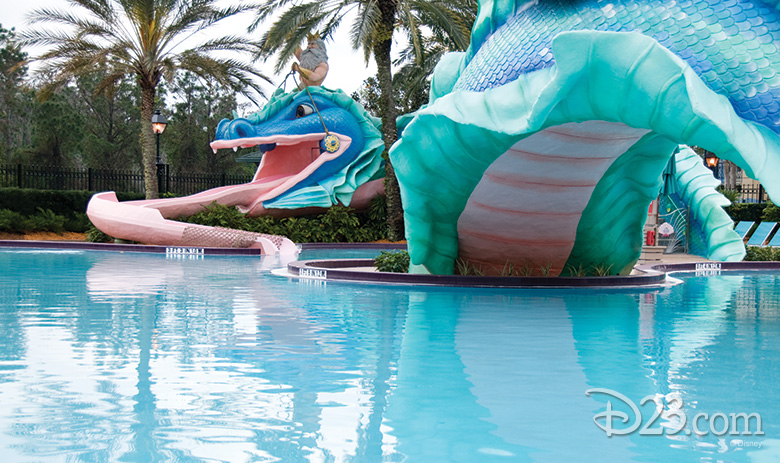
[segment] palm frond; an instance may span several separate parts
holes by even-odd
[[[28,17],[28,24],[34,25],[45,22],[48,23],[54,23],[65,26],[80,27],[84,20],[82,17],[76,16],[67,11],[49,8],[40,8],[32,11]]]
[[[320,35],[324,39],[332,37],[336,30],[341,24],[345,16],[358,7],[361,2],[352,0],[342,0],[337,2],[333,5],[328,5],[328,2],[323,2],[326,7],[321,10],[327,13],[323,17],[328,18],[321,27],[319,31]]]
[[[201,44],[192,47],[191,50],[195,50],[200,52],[219,51],[223,51],[227,50],[234,51],[241,51],[253,54],[259,52],[259,47],[254,43],[244,37],[234,36],[226,36],[209,40]]]
[[[315,30],[318,24],[322,21],[322,17],[315,17],[301,24],[300,28],[296,30],[291,34],[290,38],[279,51],[277,57],[277,62],[275,68],[275,72],[281,72],[292,59],[296,50],[304,41],[310,31]]]
[[[127,74],[124,72],[112,72],[105,75],[103,79],[96,85],[93,93],[96,95],[101,93],[105,94],[112,93],[125,76]]]
[[[256,103],[253,93],[264,97],[264,93],[257,80],[259,79],[271,83],[270,79],[250,65],[234,59],[223,59],[192,52],[188,52],[180,56],[177,68],[188,71],[204,79],[215,81],[220,85],[238,93],[243,94]]]
[[[351,46],[355,49],[363,48],[365,52],[365,61],[368,62],[370,57],[370,53],[373,47],[373,41],[379,26],[381,19],[381,15],[376,0],[368,0],[360,5],[356,19],[352,24],[350,32]]]
[[[247,32],[253,32],[261,24],[276,13],[279,10],[296,1],[297,0],[268,0],[256,8],[256,18],[250,25]]]
[[[420,23],[411,8],[410,2],[400,2],[401,12],[401,16],[402,24],[407,28],[415,54],[419,61],[422,61],[423,57],[422,33],[420,30]]]
[[[67,0],[71,6],[79,6],[94,15],[104,19],[110,17],[112,13],[112,10],[109,3],[104,0]]]
[[[174,80],[177,69],[179,69],[178,63],[171,57],[166,57],[160,61],[159,65],[161,73],[168,82],[173,82]]]
[[[270,56],[282,49],[290,41],[292,37],[301,35],[301,30],[303,26],[312,24],[318,24],[324,16],[319,2],[313,1],[306,3],[296,5],[285,11],[263,36],[259,44],[262,50],[261,54],[266,57]],[[304,38],[310,29],[302,34]],[[302,40],[295,45],[300,45]]]
[[[414,0],[414,9],[420,14],[423,24],[435,31],[439,31],[440,35],[453,43],[455,49],[464,50],[468,47],[470,39],[470,32],[477,10],[476,2],[463,0],[459,1],[424,1]]]

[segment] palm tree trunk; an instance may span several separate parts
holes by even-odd
[[[142,85],[141,122],[141,140],[142,162],[144,173],[144,177],[145,195],[147,199],[154,199],[159,197],[157,169],[156,163],[155,140],[155,134],[153,133],[151,121],[154,109],[156,89],[154,86],[148,87]]]
[[[388,155],[390,148],[397,139],[396,110],[392,81],[391,58],[392,35],[396,10],[397,6],[395,0],[385,0],[379,2],[379,7],[382,14],[382,23],[378,29],[378,37],[374,46],[373,52],[377,65],[377,78],[380,89],[380,108],[385,146],[385,151],[383,155],[386,161],[385,167],[386,173],[384,182],[387,206],[388,240],[397,241],[404,239],[404,231],[403,210],[399,188],[396,176]]]

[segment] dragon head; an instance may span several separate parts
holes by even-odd
[[[246,118],[224,119],[217,125],[216,140],[211,143],[212,149],[258,147],[264,154],[252,182],[276,182],[289,186],[275,196],[263,201],[264,208],[281,208],[328,207],[339,202],[349,206],[352,194],[359,186],[382,176],[382,143],[380,123],[344,92],[320,87],[313,87],[306,91],[285,93],[278,89],[262,110]]]

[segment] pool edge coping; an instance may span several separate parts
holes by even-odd
[[[343,269],[358,267],[373,267],[373,259],[315,259],[315,260],[289,262],[286,267],[286,276],[304,279],[379,284],[487,288],[632,288],[662,287],[670,283],[667,277],[675,273],[692,273],[707,276],[717,275],[724,271],[747,271],[780,270],[780,262],[761,261],[660,263],[642,264],[635,267],[642,275],[590,277],[504,277],[448,275],[429,275],[351,270]],[[97,243],[73,241],[0,240],[0,248],[66,249],[79,250],[167,254],[230,256],[263,256],[260,248],[223,248],[188,246],[166,246],[135,244]],[[323,249],[388,249],[401,250],[406,249],[406,244],[400,243],[303,243],[297,245],[301,251]]]
[[[314,259],[305,261],[296,261],[288,263],[286,273],[278,273],[278,275],[310,280],[351,282],[398,285],[418,285],[422,286],[525,289],[539,288],[560,289],[594,288],[609,289],[638,288],[661,288],[677,284],[681,281],[671,276],[676,273],[695,273],[702,276],[711,276],[720,275],[722,271],[747,271],[780,270],[780,262],[756,261],[726,262],[713,262],[657,263],[637,265],[633,268],[643,274],[622,276],[552,277],[506,277],[443,275],[432,275],[351,270],[344,269],[359,267],[373,267],[373,259]]]
[[[263,251],[259,248],[223,248],[192,246],[176,246],[106,243],[96,243],[77,241],[47,241],[25,240],[0,240],[0,248],[14,248],[53,249],[99,251],[145,253],[164,254],[220,255],[235,256],[242,255],[261,256]]]
[[[169,253],[173,250],[188,250],[193,254],[216,255],[245,255],[258,256],[263,255],[261,248],[231,248],[173,245],[156,245],[117,243],[98,243],[79,241],[15,240],[0,240],[0,248],[6,247],[11,248],[31,248],[89,250],[129,252],[137,252],[162,254]],[[335,249],[348,249],[352,248],[367,249],[385,249],[406,250],[406,244],[398,243],[295,243],[300,250]]]
[[[314,259],[316,260],[296,261],[287,264],[287,276],[313,280],[357,282],[363,283],[452,287],[493,288],[614,288],[641,287],[660,287],[667,283],[666,273],[653,269],[643,269],[641,275],[592,277],[531,277],[441,275],[376,272],[356,270],[344,270],[357,267],[373,267],[373,259]]]

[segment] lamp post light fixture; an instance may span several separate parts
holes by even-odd
[[[167,121],[165,117],[161,114],[160,110],[155,110],[155,111],[151,119],[153,132],[157,135],[157,147],[156,156],[157,164],[161,163],[160,157],[159,146],[159,138],[165,129],[167,125]]]
[[[163,181],[163,173],[164,165],[161,160],[160,155],[160,134],[162,134],[167,125],[167,119],[161,114],[160,110],[155,110],[155,111],[151,119],[153,132],[156,134],[156,161],[158,180],[158,192],[162,193],[168,188],[164,188]]]
[[[705,160],[707,167],[708,167],[715,172],[717,171],[718,163],[719,163],[719,159],[714,153],[708,152],[707,152],[705,156]]]

